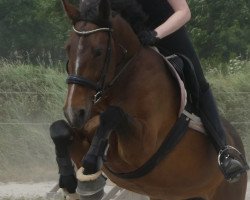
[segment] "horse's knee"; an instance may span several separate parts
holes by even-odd
[[[70,126],[68,125],[66,121],[62,120],[60,120],[55,122],[50,126],[50,135],[55,145],[56,149],[56,159],[60,170],[61,167],[62,168],[64,169],[69,167],[71,172],[72,170],[72,163],[69,155],[69,151],[68,147],[70,144],[70,140],[72,131]],[[67,170],[62,170],[62,173],[58,172],[61,174],[66,175],[72,174],[64,171],[68,171],[70,170],[65,169]]]
[[[62,142],[66,142],[67,144],[70,139],[72,131],[71,127],[68,124],[65,120],[58,120],[51,124],[50,129],[50,135],[52,139],[56,145],[61,143]]]
[[[120,124],[123,119],[124,113],[120,107],[114,106],[109,106],[100,116],[100,121],[102,128],[107,129],[116,129]]]
[[[57,156],[61,157],[65,157],[68,153],[68,149],[67,147],[69,146],[71,137],[72,130],[71,128],[66,121],[63,120],[59,120],[55,122],[50,126],[50,135],[56,147],[56,152]]]
[[[106,111],[103,112],[100,116],[100,127],[105,130],[114,130],[118,132],[116,133],[120,133],[125,134],[129,132],[131,127],[130,125],[131,121],[131,119],[128,114],[124,112],[122,108],[115,106],[109,106]]]

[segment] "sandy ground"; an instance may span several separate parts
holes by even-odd
[[[13,200],[22,198],[25,199],[34,199],[40,197],[45,197],[47,193],[48,192],[55,186],[55,182],[47,182],[43,183],[28,183],[24,184],[14,183],[7,183],[9,184],[0,183],[0,200],[8,198],[8,199]],[[248,185],[248,190],[246,200],[250,200],[250,181]]]
[[[50,191],[53,187],[55,184],[55,182],[47,182],[43,183],[28,183],[24,184],[16,183],[7,183],[9,184],[0,183],[0,199],[9,198],[12,200],[13,199],[21,198],[22,197],[26,198],[45,197],[46,193]]]

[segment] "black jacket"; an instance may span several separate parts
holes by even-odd
[[[145,12],[148,17],[148,18],[146,22],[148,28],[150,29],[154,29],[160,25],[168,19],[174,12],[171,6],[168,2],[167,0],[136,0],[142,7],[143,11]]]

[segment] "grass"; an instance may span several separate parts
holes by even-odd
[[[54,69],[41,66],[35,66],[18,62],[12,63],[4,60],[0,62],[0,162],[0,182],[11,181],[48,181],[57,178],[57,170],[55,160],[54,148],[48,133],[50,123],[63,117],[62,109],[66,92],[65,75],[59,66]],[[250,116],[249,106],[250,100],[250,63],[247,63],[245,67],[241,68],[233,73],[223,73],[218,70],[211,70],[207,72],[207,77],[212,86],[215,96],[216,96],[221,114],[233,123],[243,138],[247,151],[250,152],[250,124],[241,122],[250,122]],[[19,122],[30,122],[36,124],[2,124],[5,123],[17,123]]]
[[[231,122],[241,136],[248,154],[248,160],[250,160],[250,110],[249,106],[250,102],[250,62],[244,62],[242,66],[233,68],[232,67],[233,73],[227,72],[227,73],[217,70],[212,70],[207,72],[207,77],[212,87],[215,96],[217,100],[219,110],[222,116]]]
[[[62,112],[63,102],[66,90],[65,75],[57,70],[40,66],[36,66],[19,63],[12,63],[4,61],[0,63],[0,158],[1,162],[0,167],[0,182],[7,181],[35,181],[50,180],[56,178],[56,165],[54,161],[54,149],[49,136],[49,123],[63,117]]]
[[[0,91],[1,95],[0,104],[0,121],[14,121],[27,120],[40,121],[40,119],[47,119],[48,115],[50,119],[60,117],[57,110],[61,110],[66,88],[65,85],[64,74],[58,72],[50,68],[46,68],[39,66],[26,65],[19,63],[3,63],[2,66],[0,64]]]

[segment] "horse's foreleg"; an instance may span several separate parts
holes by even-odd
[[[82,161],[82,168],[79,169],[77,173],[78,183],[77,191],[80,195],[82,199],[93,199],[98,200],[102,198],[104,192],[104,188],[106,180],[101,174],[100,170],[102,166],[104,157],[105,157],[105,152],[108,146],[108,141],[111,131],[122,130],[121,132],[125,133],[129,128],[128,118],[124,112],[120,108],[111,106],[113,107],[108,107],[108,109],[100,115],[100,124],[96,131],[96,132],[92,140],[91,145],[87,153],[84,157]]]
[[[53,141],[55,145],[56,153],[56,159],[58,164],[60,177],[59,180],[59,184],[60,188],[66,188],[69,193],[74,193],[77,186],[77,181],[76,181],[74,168],[72,163],[71,160],[69,152],[69,146],[70,144],[72,131],[69,125],[63,120],[61,120],[54,122],[50,127],[50,134]]]
[[[94,174],[100,170],[102,166],[103,160],[105,156],[106,149],[108,145],[108,140],[111,132],[113,131],[117,131],[120,133],[125,134],[130,131],[130,127],[131,128],[128,116],[123,112],[121,108],[113,106],[109,106],[107,110],[100,115],[100,125],[97,129],[92,141],[91,146],[88,152],[84,158],[82,162],[83,168],[84,168],[84,172],[83,172],[85,175]]]

